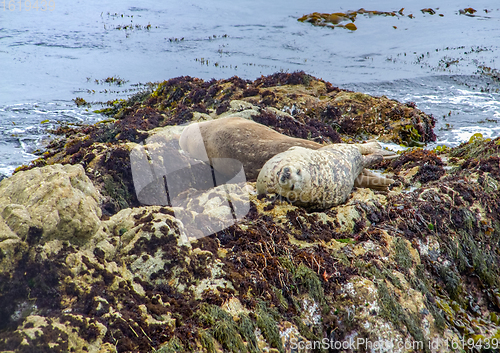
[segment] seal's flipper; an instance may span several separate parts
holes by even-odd
[[[394,154],[387,155],[383,155],[383,159],[386,160],[390,160],[398,158],[400,155],[397,154],[393,152]]]
[[[382,156],[378,154],[369,154],[371,155],[366,155],[362,156],[363,163],[362,163],[364,168],[366,168],[383,161],[383,156]]]
[[[367,155],[374,154],[382,156],[385,159],[391,159],[396,158],[400,155],[398,155],[394,152],[383,148],[376,140],[370,140],[366,143],[354,144],[359,150],[361,154],[366,156]]]
[[[387,178],[376,174],[366,169],[364,169],[355,180],[354,186],[359,187],[368,188],[378,190],[386,190],[388,186],[395,182],[393,179]]]

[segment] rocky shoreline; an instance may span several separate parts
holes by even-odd
[[[238,78],[207,81],[184,76],[160,83],[155,89],[112,104],[104,111],[111,119],[91,126],[58,128],[55,139],[37,160],[0,182],[0,351],[25,352],[319,352],[338,351],[370,351],[368,344],[394,343],[393,352],[427,351],[445,352],[480,344],[500,345],[500,223],[499,219],[500,139],[488,140],[478,137],[451,150],[436,152],[418,148],[434,140],[434,118],[417,109],[413,104],[341,90],[300,71],[292,74],[281,73],[251,81]],[[250,118],[290,136],[310,139],[322,143],[359,142],[373,138],[413,147],[394,160],[382,162],[377,168],[396,180],[387,193],[357,188],[345,204],[320,212],[312,212],[272,197],[256,196],[252,179],[243,188],[230,191],[238,201],[246,191],[250,209],[243,219],[208,236],[196,236],[175,216],[179,210],[172,206],[140,204],[135,191],[130,156],[134,148],[154,149],[151,137],[171,138],[180,124],[232,115]],[[192,193],[193,211],[190,215],[198,224],[214,224],[228,212],[226,189],[219,187]]]

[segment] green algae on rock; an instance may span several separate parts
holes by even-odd
[[[251,180],[240,186],[248,191],[249,211],[245,217],[207,236],[200,236],[177,216],[177,207],[140,205],[132,179],[130,153],[134,148],[155,149],[146,139],[175,139],[181,124],[240,113],[288,135],[328,143],[374,137],[400,142],[409,136],[422,142],[432,141],[434,119],[408,104],[341,90],[303,73],[266,76],[252,82],[239,79],[205,81],[183,77],[163,82],[153,93],[121,103],[108,123],[79,127],[62,127],[42,158],[0,182],[0,350],[22,352],[289,352],[298,347],[299,352],[328,352],[324,347],[306,348],[319,341],[344,342],[359,338],[371,343],[416,342],[422,345],[399,351],[451,351],[452,344],[500,339],[500,257],[499,140],[476,139],[441,154],[416,148],[378,166],[398,180],[388,193],[355,188],[346,203],[321,212],[311,212],[269,195],[256,196]],[[204,226],[231,212],[223,202],[226,191],[221,187],[208,190],[190,190],[191,219]],[[407,130],[413,125],[419,136]]]

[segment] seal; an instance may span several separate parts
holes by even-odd
[[[282,134],[264,125],[239,117],[227,117],[188,125],[181,134],[179,142],[181,148],[195,158],[209,163],[219,172],[226,175],[233,175],[239,172],[231,160],[241,161],[247,180],[255,180],[263,165],[276,154],[286,151],[291,147],[298,146],[313,149],[320,149],[322,145],[313,141],[290,137]]]
[[[367,167],[382,160],[383,156],[374,154],[364,157],[356,146],[345,144],[333,144],[316,150],[300,147],[293,147],[286,151],[276,155],[265,163],[258,176],[256,185],[258,194],[275,193],[287,199],[295,205],[313,209],[326,209],[344,203],[347,199],[360,173]]]
[[[188,125],[183,131],[180,137],[179,142],[181,149],[189,153],[192,157],[208,163],[218,172],[227,176],[235,175],[240,171],[242,165],[247,180],[255,180],[265,163],[274,156],[287,150],[292,147],[300,147],[317,150],[325,146],[316,142],[284,135],[266,126],[250,120],[238,117],[227,117]],[[355,144],[362,154],[378,153],[392,155],[393,153],[383,150],[377,142]],[[364,179],[373,180],[368,178]]]

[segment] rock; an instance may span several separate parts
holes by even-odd
[[[335,143],[374,138],[406,145],[422,145],[436,138],[432,131],[435,122],[434,118],[418,110],[413,103],[404,104],[382,97],[371,97],[365,94],[341,90],[324,81],[301,72],[289,74],[280,73],[250,81],[236,77],[226,80],[214,80],[209,82],[189,77],[182,77],[163,82],[150,94],[140,94],[127,101],[120,101],[112,108],[106,109],[104,113],[113,115],[114,120],[78,129],[64,126],[55,132],[61,136],[50,144],[41,158],[19,170],[56,163],[81,163],[103,197],[101,206],[104,216],[110,216],[123,209],[140,206],[134,187],[129,152],[138,145],[149,144],[151,139],[175,140],[175,136],[181,133],[184,124],[227,116],[241,116],[269,126],[281,133],[295,137],[313,140],[320,143]]]
[[[61,165],[57,164],[18,173],[0,183],[0,214],[7,225],[13,233],[32,244],[56,238],[69,241],[76,244],[83,243],[95,234],[100,222],[99,194],[85,173],[82,167],[78,165]]]
[[[19,250],[25,247],[18,238],[13,237],[11,238],[6,238],[0,239],[0,275],[7,274],[15,268],[18,262],[21,258]]]
[[[130,153],[138,146],[148,153],[156,151],[155,139],[174,141],[177,129],[165,127],[207,117],[193,113],[202,109],[211,119],[236,109],[260,111],[251,117],[287,134],[329,143],[353,139],[360,134],[359,126],[380,120],[367,129],[373,132],[386,125],[390,138],[404,138],[397,121],[409,119],[421,125],[420,143],[431,137],[433,119],[409,105],[336,89],[303,73],[278,74],[251,81],[233,79],[206,82],[188,77],[163,82],[152,95],[123,103],[117,112],[123,121],[65,131],[64,140],[54,141],[43,159],[0,182],[0,350],[22,352],[86,351],[91,352],[326,352],[324,341],[334,350],[354,351],[381,348],[397,352],[450,352],[454,346],[497,338],[500,327],[499,181],[500,140],[474,139],[443,154],[416,148],[378,166],[396,180],[387,193],[355,187],[346,203],[321,212],[311,212],[270,195],[256,196],[254,183],[224,185],[207,189],[190,187],[176,195],[176,205],[140,205],[133,182]],[[334,121],[351,134],[332,132],[325,121]]]

